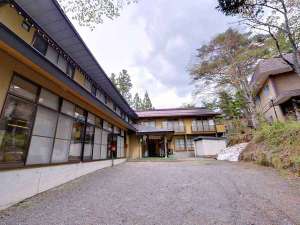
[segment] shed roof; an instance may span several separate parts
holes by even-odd
[[[182,108],[173,108],[163,109],[159,109],[148,111],[140,111],[136,112],[139,118],[143,118],[166,117],[180,117],[199,116],[212,116],[219,115],[222,113],[212,111],[205,108],[197,107],[199,108],[186,108],[188,109]]]
[[[129,115],[136,118],[136,114],[131,108],[107,76],[93,55],[61,8],[56,0],[15,0],[14,2],[32,18],[41,28],[48,35],[93,79],[107,95],[111,97],[120,108]]]

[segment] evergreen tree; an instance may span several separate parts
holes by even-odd
[[[136,93],[133,100],[132,105],[135,110],[139,111],[143,110],[143,103],[141,99],[138,94],[139,93]]]
[[[152,110],[153,108],[153,106],[147,91],[146,90],[145,95],[143,100],[143,104],[142,106],[143,110]]]
[[[119,74],[119,75],[116,79],[117,86],[121,94],[129,104],[131,104],[132,98],[132,96],[130,92],[132,88],[132,84],[130,76],[127,71],[123,69]]]

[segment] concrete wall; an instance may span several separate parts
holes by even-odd
[[[0,209],[4,209],[25,199],[70,181],[87,174],[112,165],[112,160],[104,160],[106,161],[101,161],[85,163],[69,164],[36,168],[31,168],[11,170],[4,171],[0,172],[0,178],[1,182],[0,189]],[[122,163],[126,161],[126,159],[118,159],[113,161],[115,165]]]
[[[217,155],[222,149],[226,148],[226,141],[225,139],[217,140],[209,140],[204,139],[196,141],[195,142],[195,148],[196,156],[210,156]]]

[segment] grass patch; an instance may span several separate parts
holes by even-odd
[[[294,172],[300,176],[300,123],[295,121],[288,121],[286,122],[277,122],[270,124],[266,123],[262,123],[260,127],[254,132],[254,137],[250,145],[248,146],[243,154],[242,158],[247,161],[251,160],[261,165],[267,166],[271,166],[275,168],[280,170],[284,169],[288,169]]]

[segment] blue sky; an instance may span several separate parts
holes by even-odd
[[[139,0],[138,4],[133,4],[126,7],[121,11],[121,16],[114,20],[107,20],[104,24],[100,24],[92,31],[89,29],[76,26],[79,32],[105,71],[109,75],[113,72],[117,73],[123,69],[127,69],[132,78],[133,86],[133,93],[138,92],[142,97],[147,89],[155,108],[178,107],[185,103],[195,102],[199,104],[199,99],[195,99],[192,94],[194,88],[191,82],[188,71],[189,67],[195,59],[195,50],[215,35],[226,30],[232,23],[233,19],[226,17],[215,9],[216,4],[216,0],[144,0]]]

